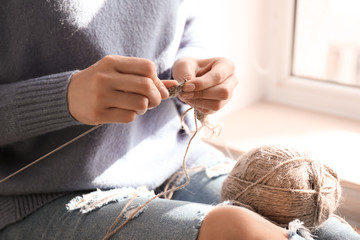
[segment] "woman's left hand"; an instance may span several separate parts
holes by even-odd
[[[183,87],[179,97],[183,101],[193,107],[196,99],[196,106],[199,111],[206,114],[212,114],[219,110],[231,99],[233,91],[238,83],[238,81],[234,73],[235,69],[234,64],[229,60],[225,58],[196,59],[196,58],[185,57],[179,59],[174,63],[172,72],[173,74],[173,78],[179,81],[187,80]]]

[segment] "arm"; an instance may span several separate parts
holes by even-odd
[[[145,59],[116,56],[106,56],[95,64],[79,72],[69,72],[52,75],[9,84],[2,84],[0,90],[3,100],[0,105],[2,127],[0,131],[0,145],[4,145],[64,128],[70,126],[80,124],[96,125],[104,123],[127,123],[133,121],[137,115],[142,115],[150,108],[155,107],[160,104],[161,100],[168,97],[168,91],[164,88],[166,84],[174,85],[173,81],[161,81],[157,78],[155,66],[151,61]]]
[[[65,72],[61,73],[12,83],[0,84],[0,91],[1,98],[0,107],[0,120],[1,124],[0,133],[0,145],[4,145],[23,140],[35,136],[58,130],[70,126],[80,124],[73,119],[69,113],[67,106],[67,88],[71,77],[74,72]]]

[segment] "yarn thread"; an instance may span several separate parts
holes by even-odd
[[[269,146],[265,146],[251,151],[241,157],[223,184],[221,195],[222,201],[229,200],[236,205],[245,207],[260,214],[277,225],[285,227],[295,219],[301,219],[306,227],[313,228],[318,226],[333,214],[339,203],[341,192],[338,176],[332,169],[292,149]],[[219,135],[223,126],[219,124],[211,124],[206,116],[196,109],[196,99],[193,106],[181,115],[181,124],[187,133],[192,135],[188,143],[183,160],[183,171],[174,174],[165,187],[164,191],[151,198],[143,204],[137,207],[121,225],[116,227],[125,211],[138,196],[134,195],[125,206],[108,230],[104,239],[108,239],[116,233],[148,205],[153,200],[163,196],[169,200],[174,192],[187,186],[190,181],[189,172],[204,170],[202,166],[188,170],[186,166],[186,159],[191,142],[202,126],[207,126],[214,134]],[[0,184],[68,145],[72,143],[103,125],[103,123],[92,128],[6,177],[0,180]],[[191,132],[184,121],[185,115],[194,108],[195,131]],[[168,89],[170,97],[177,97],[187,79],[182,83]],[[177,186],[184,174],[186,178],[186,182],[180,186]],[[198,128],[198,119],[203,124]],[[171,188],[170,183],[176,186]]]
[[[133,212],[129,215],[125,221],[116,227],[116,226],[120,221],[122,216],[126,210],[137,197],[136,195],[125,205],[120,213],[113,223],[109,228],[106,234],[102,240],[107,240],[115,234],[122,228],[150,203],[157,198],[164,196],[167,198],[171,198],[172,194],[176,191],[185,188],[190,182],[189,172],[186,165],[186,158],[192,141],[195,137],[199,130],[198,125],[197,111],[196,104],[196,99],[194,102],[194,107],[190,108],[182,114],[181,119],[183,125],[183,120],[185,115],[192,109],[194,109],[195,132],[192,135],[187,145],[183,160],[182,166],[183,170],[180,175],[184,174],[186,178],[186,182],[179,186],[175,186],[170,189],[168,183],[164,190],[164,191],[154,196],[141,205],[135,208]],[[178,96],[182,89],[182,87],[186,81],[184,78],[184,81],[176,86],[168,88],[169,93],[169,97],[174,97]],[[177,174],[173,175],[177,177]]]
[[[100,125],[93,126],[93,127],[83,133],[60,146],[46,154],[38,158],[32,162],[23,167],[0,180],[0,184],[11,178],[16,175],[22,172],[28,168],[36,164],[47,157],[64,148],[74,142],[90,133],[98,128],[104,124],[100,124]]]
[[[206,115],[197,110],[196,105],[196,99],[194,102],[194,106],[190,108],[182,114],[181,119],[181,124],[187,133],[190,133],[189,129],[184,120],[185,115],[192,109],[194,109],[195,129],[187,145],[185,153],[183,159],[183,171],[178,173],[174,174],[175,178],[172,180],[176,182],[169,181],[169,183],[175,183],[175,187],[171,187],[167,184],[164,191],[154,196],[147,201],[143,204],[137,207],[123,223],[119,226],[115,227],[120,220],[125,211],[138,196],[138,194],[134,193],[134,197],[126,204],[114,222],[109,228],[104,238],[104,240],[108,239],[116,233],[148,205],[152,201],[157,198],[164,196],[169,199],[175,191],[179,190],[185,187],[189,184],[190,180],[189,173],[191,171],[200,171],[205,167],[196,167],[188,171],[186,165],[186,159],[189,149],[190,145],[192,141],[195,137],[199,129],[197,119],[204,125],[209,124],[204,121],[207,119]],[[81,138],[92,132],[104,124],[100,124],[95,126],[94,126],[88,130],[46,154],[40,157],[29,164],[0,180],[0,184],[30,167],[36,164],[47,157],[62,149]],[[182,90],[183,85],[188,81],[184,78],[183,82],[175,86],[168,88],[170,98],[177,97]],[[186,178],[186,182],[180,186],[176,186],[179,181],[179,176],[183,176],[184,174]]]
[[[71,144],[76,141],[83,137],[92,132],[103,125],[105,124],[100,124],[95,126],[94,126],[88,130],[56,148],[48,153],[36,159],[35,160],[16,171],[10,174],[2,179],[0,179],[0,184],[1,184],[16,175],[22,172],[28,168],[36,164],[42,160]],[[185,77],[183,82],[175,86],[167,88],[169,92],[169,96],[170,98],[177,97],[181,91],[182,90],[182,86],[187,82],[186,78]],[[183,116],[187,113],[184,113],[181,121],[183,126],[184,126],[183,121]],[[195,113],[200,116],[200,112],[199,113]],[[191,107],[188,111],[192,109]]]
[[[167,195],[167,198],[172,197],[172,193],[185,187],[189,184],[190,180],[189,173],[186,166],[186,159],[189,149],[190,145],[192,141],[195,137],[199,130],[198,126],[197,119],[200,119],[202,123],[207,117],[196,109],[196,99],[194,102],[194,107],[190,108],[182,114],[181,118],[181,122],[182,126],[188,128],[184,122],[184,116],[192,109],[194,109],[195,131],[192,135],[188,143],[183,159],[183,172],[181,172],[181,175],[185,174],[186,182],[180,186],[176,186],[169,189],[168,185],[166,190],[154,196],[147,201],[143,204],[137,207],[127,219],[119,226],[115,227],[120,220],[125,211],[138,196],[135,192],[133,199],[132,197],[127,204],[126,204],[114,222],[109,228],[106,235],[103,239],[108,239],[112,236],[117,232],[137,214],[143,210],[150,202],[157,198]],[[29,164],[0,180],[0,184],[30,167],[36,164],[47,157],[62,149],[93,131],[104,124],[100,124],[93,127],[83,133],[60,146],[46,154],[40,157]],[[178,96],[182,89],[182,86],[185,84],[186,80],[185,78],[184,81],[176,86],[168,88],[170,98]]]
[[[319,162],[312,159],[308,156],[291,148],[272,146],[263,146],[249,151],[240,158],[229,175],[224,181],[221,192],[221,200],[231,200],[235,205],[245,207],[258,213],[279,226],[286,227],[288,223],[295,219],[299,219],[303,222],[305,227],[312,229],[318,226],[332,215],[339,204],[341,193],[340,181],[335,171]]]

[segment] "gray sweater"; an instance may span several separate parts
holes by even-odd
[[[155,62],[160,79],[170,79],[172,63],[178,58],[184,56],[202,57],[196,29],[196,20],[191,13],[193,0],[28,0],[2,0],[0,6],[0,164],[0,180],[24,166],[90,128],[74,120],[69,112],[67,102],[67,88],[72,74],[91,65],[106,55],[113,54],[146,58]],[[184,107],[178,100],[170,99],[162,102],[159,107],[148,111],[145,115],[139,116],[131,124],[112,124],[104,125],[88,135],[45,159],[23,172],[0,184],[0,229],[26,216],[64,192],[101,188],[105,189],[126,186],[135,186],[146,185],[150,190],[160,185],[173,173],[180,168],[188,137],[182,133],[179,117]]]

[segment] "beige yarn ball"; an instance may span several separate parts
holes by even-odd
[[[236,164],[229,175],[225,180],[222,187],[221,196],[223,201],[228,200],[233,201],[234,205],[246,207],[260,214],[276,224],[280,226],[287,226],[292,220],[297,219],[303,222],[306,227],[311,228],[318,226],[332,215],[337,208],[341,194],[341,189],[338,177],[335,171],[317,161],[311,159],[305,154],[291,148],[274,146],[263,146],[254,149],[244,154]]]

